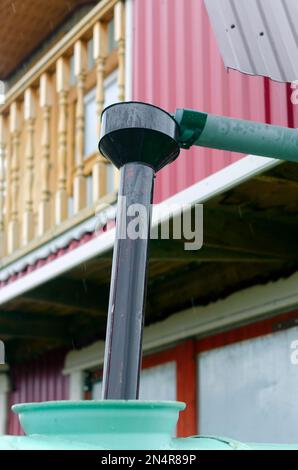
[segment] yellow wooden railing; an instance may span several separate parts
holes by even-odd
[[[0,248],[2,260],[30,247],[35,240],[53,234],[53,230],[68,221],[77,221],[76,215],[85,210],[88,206],[96,204],[109,192],[117,190],[118,174],[96,150],[87,156],[85,149],[86,132],[85,99],[90,90],[95,91],[96,114],[97,138],[99,134],[100,124],[100,115],[106,102],[105,83],[111,73],[117,74],[117,93],[119,102],[124,100],[125,88],[125,4],[118,0],[102,0],[77,24],[22,77],[8,91],[5,102],[0,108]]]

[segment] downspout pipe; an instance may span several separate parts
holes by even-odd
[[[151,206],[153,198],[153,185],[156,172],[179,156],[180,149],[178,143],[179,128],[173,117],[161,109],[144,103],[126,102],[113,105],[105,109],[102,116],[102,131],[98,150],[120,170],[120,182],[116,226],[116,237],[114,246],[106,338],[103,380],[103,399],[137,399],[139,394],[139,383],[142,355],[142,339],[145,309],[147,276],[148,253],[151,219]],[[138,231],[134,230],[136,220],[138,224]]]
[[[298,162],[298,130],[284,127],[237,119],[214,115],[187,109],[177,109],[175,116],[176,121],[180,127],[180,132],[179,143],[181,148],[190,148],[192,145],[241,153],[267,157],[294,162]]]

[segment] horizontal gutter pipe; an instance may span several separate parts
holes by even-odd
[[[285,127],[266,124],[245,120],[235,119],[222,116],[218,116],[197,111],[185,109],[178,109],[175,115],[175,119],[180,127],[180,134],[179,143],[181,148],[190,148],[192,145],[261,156],[275,158],[282,160],[294,162],[298,162],[298,130]]]

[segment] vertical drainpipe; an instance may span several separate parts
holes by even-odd
[[[116,235],[113,258],[105,353],[103,384],[103,399],[138,399],[139,382],[142,354],[142,339],[146,293],[148,250],[150,235],[151,207],[153,195],[153,185],[155,173],[179,156],[178,136],[179,128],[174,118],[161,109],[148,104],[133,102],[126,102],[113,105],[105,109],[102,116],[102,132],[99,144],[100,152],[108,158],[120,171],[120,183],[117,212]],[[137,232],[133,228],[137,217],[140,223]]]

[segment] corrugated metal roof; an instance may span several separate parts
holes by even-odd
[[[231,0],[204,0],[213,27],[225,66],[249,74],[265,76],[277,81],[288,82],[298,80],[298,0],[247,0],[243,1]]]

